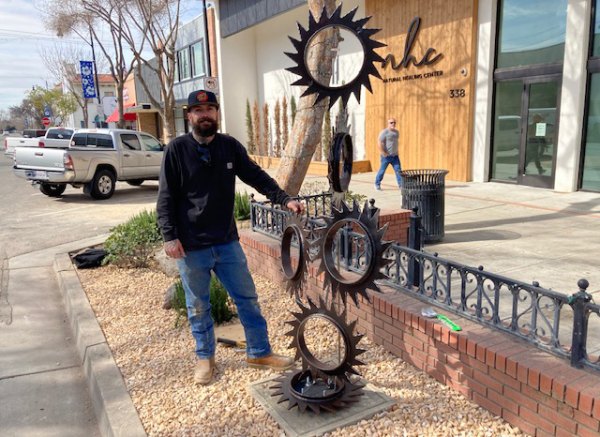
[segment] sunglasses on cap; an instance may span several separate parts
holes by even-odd
[[[210,151],[208,148],[202,147],[198,147],[199,156],[200,162],[201,162],[203,166],[210,167],[211,165],[211,156]]]

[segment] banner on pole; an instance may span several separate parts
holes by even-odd
[[[93,98],[97,97],[93,71],[93,63],[90,61],[80,61],[80,67],[82,84],[83,94],[83,98]]]

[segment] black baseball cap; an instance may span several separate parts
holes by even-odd
[[[212,92],[204,90],[198,90],[190,93],[188,97],[188,109],[192,108],[191,107],[203,104],[207,104],[216,107],[218,110],[219,104],[216,95]]]

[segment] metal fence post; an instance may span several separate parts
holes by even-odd
[[[585,279],[580,279],[577,283],[579,291],[569,297],[568,302],[573,309],[573,329],[571,355],[571,365],[579,368],[583,367],[582,360],[586,358],[587,323],[588,325],[586,304],[591,301],[592,296],[586,292],[589,282]]]
[[[256,223],[257,219],[254,204],[256,202],[254,198],[254,193],[250,193],[250,211],[251,229],[254,230],[256,226]]]
[[[421,218],[418,212],[418,207],[414,207],[409,218],[408,241],[408,247],[417,251],[422,251],[422,235]],[[416,256],[411,256],[408,265],[408,284],[418,287],[420,286],[420,263]]]

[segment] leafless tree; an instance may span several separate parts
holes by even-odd
[[[52,74],[55,81],[61,83],[66,88],[67,92],[73,96],[77,104],[81,109],[83,113],[84,126],[88,126],[89,119],[88,108],[88,103],[90,99],[84,98],[80,81],[78,81],[79,75],[77,69],[79,61],[87,58],[85,51],[81,47],[57,43],[52,46],[40,50],[39,53],[43,63]],[[102,72],[102,67],[98,66],[98,70]]]
[[[140,41],[138,50],[142,51],[145,39],[141,38],[134,38],[126,20],[127,9],[131,7],[129,0],[52,0],[47,2],[45,12],[47,17],[46,24],[48,28],[54,31],[60,36],[75,34],[91,44],[96,44],[107,61],[110,73],[115,81],[119,116],[118,126],[123,127],[125,122],[124,117],[123,91],[125,81],[133,69],[136,59],[127,60],[126,53],[132,49],[127,42],[134,41]],[[103,34],[104,29],[109,32],[108,42]]]
[[[136,28],[138,34],[142,34],[152,51],[154,59],[148,59],[133,41],[128,41],[135,57],[138,62],[138,77],[152,104],[157,108],[161,108],[160,113],[163,123],[163,142],[168,143],[175,135],[175,98],[173,88],[175,79],[176,57],[175,47],[179,26],[180,0],[129,0],[133,7],[126,9],[129,18],[128,22]],[[160,90],[160,96],[154,96],[145,76],[142,72],[142,65],[146,67],[159,78]]]

